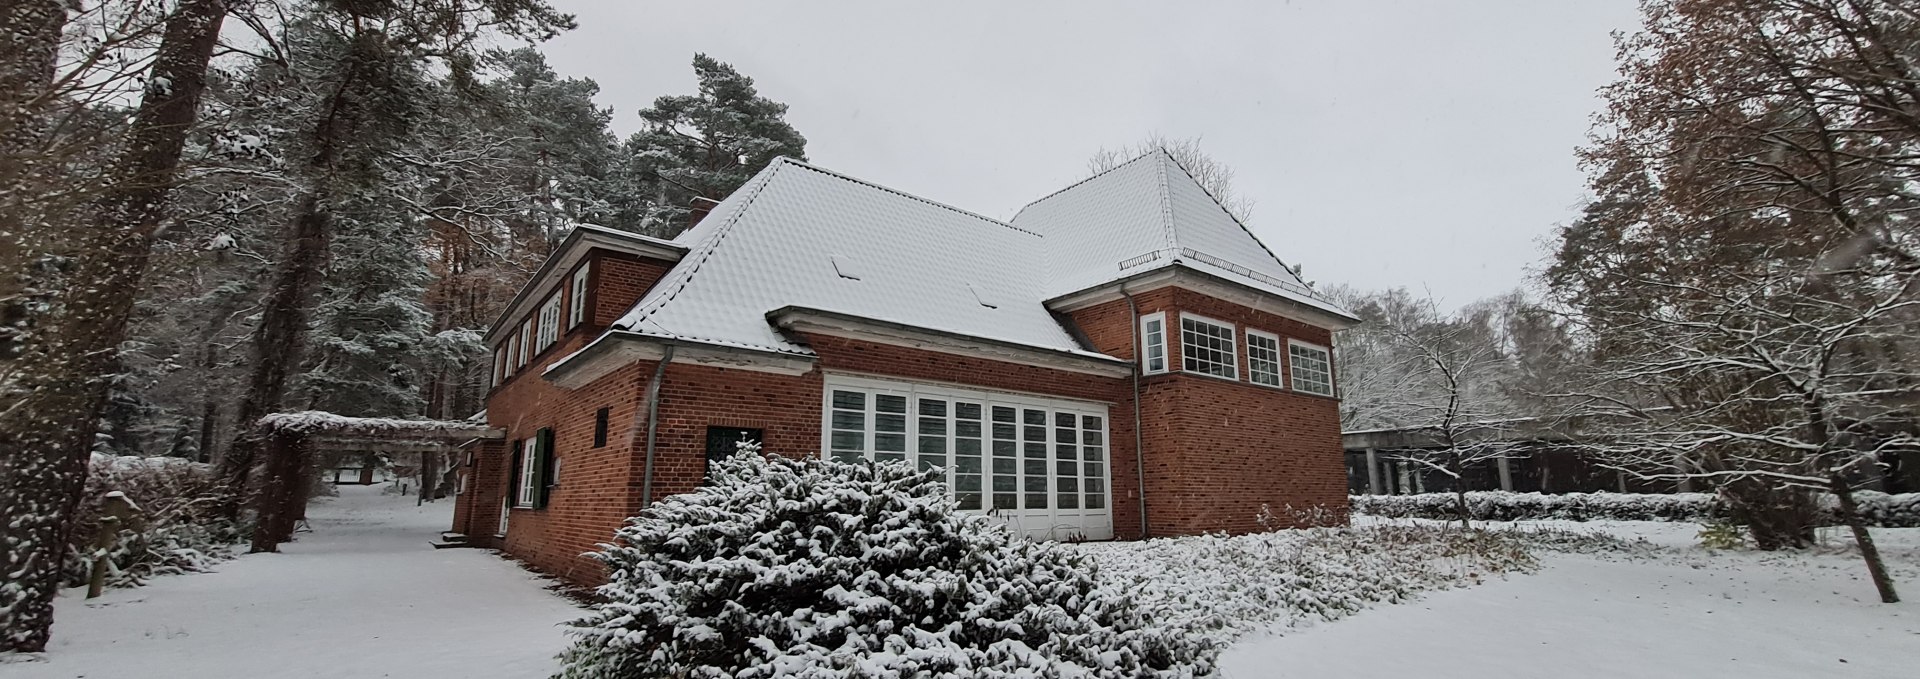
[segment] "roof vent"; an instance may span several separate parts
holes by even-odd
[[[851,280],[861,280],[863,276],[862,270],[856,266],[850,257],[836,254],[829,256],[836,272],[840,277]]]
[[[999,306],[998,299],[994,297],[981,286],[969,282],[967,286],[978,303],[984,307],[997,309]]]

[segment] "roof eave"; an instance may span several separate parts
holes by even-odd
[[[683,338],[672,338],[615,329],[604,334],[582,349],[557,360],[542,371],[543,378],[563,388],[572,389],[584,386],[624,366],[641,361],[657,361],[664,358],[668,347],[674,348],[672,362],[791,375],[805,374],[813,369],[814,358],[806,355],[718,344]]]
[[[1292,296],[1260,288],[1193,267],[1182,261],[1177,260],[1049,299],[1043,303],[1050,309],[1063,312],[1071,312],[1148,290],[1171,286],[1189,289],[1241,303],[1256,310],[1278,315],[1332,330],[1343,330],[1359,324],[1362,320],[1345,312],[1300,300]]]
[[[687,246],[673,242],[594,225],[577,225],[528,280],[505,307],[490,327],[484,338],[486,344],[491,345],[503,338],[512,328],[508,321],[531,311],[533,291],[546,289],[551,280],[572,269],[575,262],[593,247],[676,263],[688,252]]]
[[[903,347],[1108,377],[1124,377],[1131,374],[1132,362],[1097,353],[1070,351],[911,325],[821,309],[790,305],[767,312],[767,320],[776,327],[793,332],[841,337]]]

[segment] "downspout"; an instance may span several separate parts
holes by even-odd
[[[1150,536],[1145,493],[1142,421],[1140,400],[1141,396],[1140,378],[1143,358],[1140,333],[1140,316],[1135,300],[1122,284],[1120,290],[1128,304],[1130,312],[1130,320],[1134,351],[1131,374],[1132,391],[1133,427],[1135,438],[1134,450],[1141,538],[1147,540]]]
[[[647,418],[642,490],[642,502],[639,508],[643,510],[651,505],[655,462],[658,406],[661,385],[666,367],[673,360],[675,345],[669,344],[664,348],[662,357],[657,364],[655,373],[648,387],[647,398]]]

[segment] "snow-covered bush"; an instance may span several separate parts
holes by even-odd
[[[1574,493],[1554,495],[1497,491],[1476,491],[1467,493],[1469,508],[1476,520],[1499,521],[1555,519],[1576,521],[1607,520],[1697,522],[1726,519],[1730,513],[1715,495],[1702,493],[1652,494],[1597,493]],[[1385,517],[1448,520],[1456,519],[1455,497],[1451,492],[1405,495],[1362,495],[1350,497],[1350,505],[1356,513]],[[1920,494],[1891,495],[1873,491],[1856,491],[1855,496],[1862,515],[1870,525],[1882,527],[1920,527]],[[1829,525],[1839,523],[1836,517],[1837,502],[1830,496],[1821,496],[1821,523]]]
[[[1277,624],[1296,626],[1338,619],[1377,604],[1406,601],[1428,591],[1475,583],[1486,576],[1531,569],[1537,564],[1518,539],[1507,534],[1436,526],[1374,525],[1301,529],[1232,536],[1210,535],[1078,546],[1100,567],[1102,589],[1130,598],[1154,621],[1186,629],[1220,647],[1245,633]]]
[[[598,553],[610,573],[594,612],[572,624],[575,645],[562,654],[564,677],[1033,677],[1185,677],[1209,674],[1216,649],[1164,621],[1151,619],[1131,603],[1132,591],[1097,586],[1098,572],[1071,547],[1020,540],[991,518],[955,512],[937,471],[916,472],[904,465],[783,460],[745,450],[716,466],[713,483],[694,492],[664,499],[618,532],[617,542]]]
[[[76,587],[87,583],[95,550],[94,541],[101,520],[100,499],[112,492],[120,492],[138,508],[133,517],[121,526],[109,554],[108,586],[135,587],[151,576],[200,571],[231,556],[231,546],[239,540],[241,528],[213,509],[222,497],[220,485],[210,466],[178,458],[95,455],[90,460],[89,473],[63,571],[64,584]]]

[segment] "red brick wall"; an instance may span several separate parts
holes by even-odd
[[[589,274],[589,297],[593,300],[592,312],[584,325],[590,325],[597,329],[603,329],[621,317],[637,303],[641,297],[669,271],[673,264],[604,251],[595,251],[593,258],[599,265],[596,271]]]
[[[1146,492],[1153,535],[1257,530],[1256,515],[1264,503],[1276,513],[1322,505],[1344,515],[1346,496],[1336,401],[1273,388],[1175,372],[1141,379]],[[1113,520],[1117,537],[1139,538],[1131,381],[825,336],[807,336],[819,356],[818,369],[799,377],[678,363],[666,368],[659,409],[653,498],[693,490],[704,477],[706,429],[714,425],[764,429],[766,451],[797,457],[819,454],[824,371],[846,372],[1098,401],[1109,404]],[[642,361],[615,371],[578,390],[563,390],[528,374],[597,336],[601,324],[613,321],[665,270],[649,262],[606,260],[595,283],[595,320],[570,334],[489,398],[489,422],[508,432],[509,440],[531,438],[540,427],[554,428],[560,472],[547,509],[514,510],[503,549],[542,570],[587,585],[603,577],[596,563],[581,557],[639,509],[644,462],[644,395],[655,364]],[[1237,325],[1243,379],[1247,326],[1327,346],[1329,331],[1169,287],[1135,296],[1142,312],[1168,311],[1169,360],[1178,367],[1178,311],[1187,310]],[[494,507],[506,491],[508,446],[482,458],[458,516],[470,536],[491,535],[498,519]],[[1072,313],[1072,318],[1099,351],[1124,358],[1133,357],[1133,322],[1124,299]],[[594,412],[611,407],[607,447],[591,448]]]
[[[1264,503],[1277,515],[1323,506],[1345,520],[1346,483],[1336,400],[1246,382],[1246,331],[1249,327],[1281,336],[1283,350],[1288,337],[1330,347],[1330,331],[1179,288],[1161,288],[1133,296],[1140,314],[1166,312],[1170,373],[1141,378],[1141,414],[1150,528],[1155,536],[1214,531],[1244,532],[1261,528],[1255,519]],[[1179,314],[1183,310],[1235,325],[1240,381],[1180,373]],[[1124,298],[1070,314],[1097,351],[1131,359],[1135,354],[1131,313]]]

